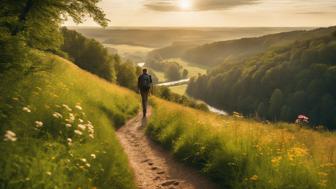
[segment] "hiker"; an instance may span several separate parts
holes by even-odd
[[[147,72],[147,69],[143,69],[143,73],[139,76],[138,81],[138,88],[140,92],[142,100],[143,115],[144,119],[146,117],[147,109],[148,98],[150,91],[152,83],[152,81],[151,74],[150,76]]]

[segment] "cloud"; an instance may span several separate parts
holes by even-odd
[[[191,11],[200,11],[217,10],[230,9],[230,8],[238,6],[255,4],[260,2],[260,0],[189,0],[192,1],[193,7],[192,5]],[[144,6],[149,9],[157,11],[181,11],[181,10],[178,6],[179,0],[145,0]]]

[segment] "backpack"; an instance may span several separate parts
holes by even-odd
[[[144,74],[143,76],[142,74],[141,81],[141,89],[144,91],[149,91],[151,86],[151,76],[146,74]]]

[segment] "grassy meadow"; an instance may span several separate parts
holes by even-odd
[[[198,111],[154,98],[152,101],[154,109],[146,132],[156,141],[164,146],[172,152],[176,158],[199,169],[202,173],[217,182],[222,188],[243,189],[249,188],[262,189],[324,189],[336,189],[336,137],[334,133],[315,131],[284,123],[270,124],[262,123],[243,118],[238,113],[231,117],[222,117],[212,114]]]
[[[120,127],[129,118],[135,115],[139,106],[137,97],[134,93],[105,81],[80,69],[66,60],[56,56],[35,51],[32,58],[35,62],[31,70],[25,73],[9,70],[0,76],[0,121],[1,125],[0,130],[1,139],[0,144],[0,188],[12,189],[21,188],[41,188],[45,189],[52,188],[95,188],[130,189],[134,188],[133,175],[128,166],[128,160],[115,136],[114,129]]]
[[[188,84],[184,84],[184,85],[173,86],[169,87],[170,90],[175,93],[181,95],[186,95],[187,85]]]

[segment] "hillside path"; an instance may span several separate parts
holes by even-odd
[[[125,151],[128,155],[129,162],[135,174],[136,184],[139,189],[216,189],[215,185],[201,175],[196,171],[176,161],[169,153],[153,142],[146,136],[144,132],[147,120],[148,119],[142,119],[141,113],[134,118],[130,120],[121,128],[117,131],[117,135]],[[150,108],[148,117],[152,114]]]

